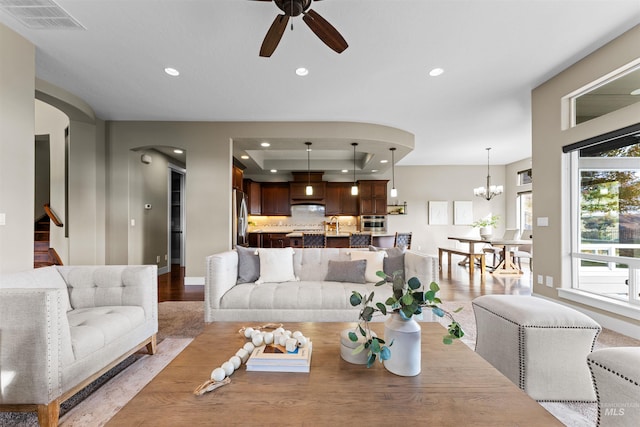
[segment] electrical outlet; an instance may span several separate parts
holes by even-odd
[[[549,287],[553,287],[553,277],[551,276],[546,276],[546,286]]]
[[[4,213],[0,213],[0,225],[6,225],[6,214]]]
[[[135,226],[135,219],[131,219],[130,224],[131,222],[131,226]]]
[[[164,256],[164,260],[167,261],[168,260],[168,256],[166,253]]]
[[[159,254],[156,258],[156,263],[159,263],[160,261],[160,256]]]
[[[544,283],[544,279],[543,275],[537,275],[537,283],[541,285],[545,284]]]

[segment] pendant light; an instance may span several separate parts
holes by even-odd
[[[395,198],[398,196],[397,190],[395,187],[395,173],[394,166],[395,164],[394,153],[396,149],[395,147],[390,148],[390,149],[392,156],[392,187],[390,191],[390,197]]]
[[[310,155],[312,142],[305,142],[305,145],[307,145],[307,150],[306,148],[307,154],[308,174],[308,182],[305,191],[305,195],[309,196],[313,195],[313,187],[311,186],[310,179]]]
[[[351,189],[351,195],[353,196],[357,196],[358,194],[358,187],[356,181],[356,148],[358,144],[358,143],[354,142],[351,144],[353,147],[353,183]]]
[[[486,187],[482,186],[480,187],[474,188],[474,195],[481,197],[487,200],[487,201],[491,200],[494,196],[499,195],[503,193],[503,185],[491,185],[490,166],[489,157],[489,153],[492,148],[486,148],[487,152],[487,168]]]

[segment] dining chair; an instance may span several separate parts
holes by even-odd
[[[368,232],[357,232],[355,233],[350,233],[349,238],[349,248],[368,248],[372,243],[372,233]]]
[[[521,260],[524,259],[529,259],[529,263],[530,271],[532,271],[532,264],[533,260],[532,245],[524,245],[516,248],[512,251],[510,255],[512,256],[513,262],[518,264],[518,268],[522,271]],[[532,240],[532,230],[524,230],[520,236],[520,240]]]
[[[394,247],[404,246],[406,249],[410,249],[411,247],[412,232],[406,232],[402,233],[396,232],[395,234],[394,243]]]
[[[306,233],[302,232],[302,248],[326,248],[326,235],[323,233]]]

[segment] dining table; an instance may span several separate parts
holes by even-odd
[[[522,270],[514,263],[511,256],[506,256],[514,249],[520,246],[532,246],[532,240],[528,239],[522,239],[484,238],[464,236],[463,237],[455,236],[450,236],[448,239],[457,241],[464,244],[468,244],[469,253],[476,253],[475,246],[479,244],[484,245],[489,244],[495,247],[502,247],[502,260],[498,266],[494,268],[492,274],[497,275],[518,275],[523,274]]]

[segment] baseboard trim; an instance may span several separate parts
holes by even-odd
[[[163,266],[165,267],[160,267],[159,266],[157,275],[165,274],[169,273],[169,267],[167,266]]]
[[[205,281],[204,277],[187,277],[185,276],[184,280],[184,284],[187,285],[204,285]]]

